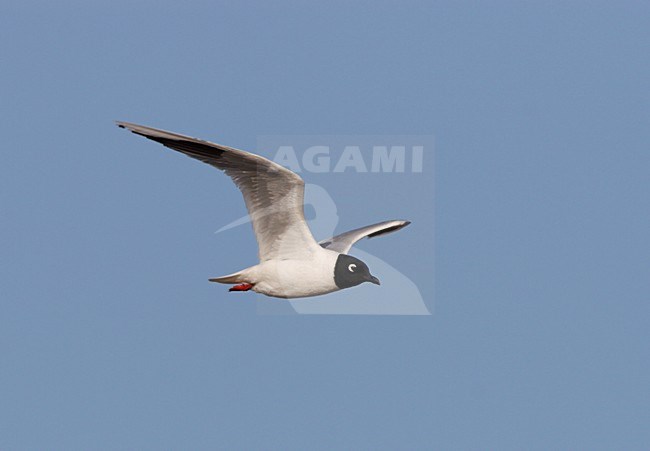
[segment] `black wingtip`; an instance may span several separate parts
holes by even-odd
[[[378,236],[390,233],[401,229],[405,227],[411,223],[410,221],[406,221],[402,224],[400,224],[380,230],[371,234],[367,235],[368,238],[372,238]]]

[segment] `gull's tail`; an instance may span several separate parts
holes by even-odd
[[[243,279],[242,271],[240,271],[240,272],[224,276],[209,279],[210,282],[215,282],[225,284],[231,284],[245,282],[247,281]]]

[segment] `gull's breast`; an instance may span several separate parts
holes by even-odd
[[[253,291],[270,296],[284,298],[294,298],[315,296],[339,290],[334,281],[334,268],[338,254],[324,249],[316,254],[311,258],[307,259],[273,260],[269,260],[261,263],[256,267]]]

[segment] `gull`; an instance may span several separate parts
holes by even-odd
[[[352,230],[319,242],[314,239],[304,218],[304,182],[299,175],[261,156],[230,147],[158,129],[126,122],[116,121],[118,126],[154,141],[221,170],[230,177],[242,193],[251,221],[258,245],[259,264],[246,268],[235,273],[210,279],[211,282],[234,285],[229,291],[252,291],[272,297],[288,299],[317,296],[356,286],[366,281],[380,286],[380,280],[371,274],[367,264],[348,254],[352,246],[361,239],[381,236],[401,229],[411,223],[405,220],[389,220]]]

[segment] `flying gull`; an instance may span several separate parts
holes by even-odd
[[[251,291],[278,298],[298,298],[322,295],[368,282],[380,285],[379,279],[372,275],[365,263],[347,253],[356,242],[366,237],[371,238],[399,230],[411,223],[404,220],[391,220],[356,229],[319,242],[314,239],[304,218],[304,183],[299,175],[265,158],[248,152],[170,132],[135,124],[117,121],[117,125],[172,149],[224,171],[242,192],[258,243],[260,263],[232,274],[209,279],[213,282],[235,285],[228,291]]]

